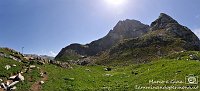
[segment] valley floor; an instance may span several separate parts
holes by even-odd
[[[196,61],[177,60],[161,59],[163,60],[156,61],[151,63],[138,65],[125,66],[117,67],[110,67],[113,69],[110,71],[106,71],[104,70],[105,66],[74,66],[73,69],[65,69],[52,65],[48,65],[42,66],[40,67],[47,71],[49,77],[45,84],[42,85],[42,90],[45,91],[142,91],[144,90],[147,91],[151,89],[145,88],[143,87],[156,87],[158,86],[165,87],[163,86],[172,87],[172,86],[179,87],[189,87],[181,90],[180,88],[175,90],[176,91],[186,91],[184,90],[190,91],[190,86],[197,90],[191,90],[192,91],[199,91],[200,89],[198,86],[200,86],[199,84],[186,84],[188,83],[187,79],[190,74],[194,76],[195,77],[200,76],[200,62]],[[173,91],[173,88],[165,88],[166,91],[170,90],[169,89]],[[150,91],[156,91],[156,89],[155,88]]]
[[[16,91],[170,91],[200,91],[198,79],[200,76],[200,60],[193,60],[187,55],[192,55],[195,57],[199,57],[200,52],[182,52],[184,53],[179,53],[157,60],[144,64],[124,66],[102,66],[98,65],[92,66],[85,66],[73,65],[72,68],[62,68],[52,64],[46,64],[42,65],[34,64],[36,67],[32,68],[28,68],[27,72],[22,74],[26,79],[15,86],[17,87]],[[25,63],[19,62],[13,60],[0,57],[0,77],[4,82],[11,76],[19,72],[25,68],[22,67],[31,67]],[[9,65],[13,66],[8,70],[5,70],[5,65]],[[105,70],[105,68],[112,68],[109,70]],[[42,77],[41,78],[41,73],[44,73]],[[44,83],[40,84],[42,80]],[[0,91],[3,89],[1,87]]]

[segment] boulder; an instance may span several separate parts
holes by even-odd
[[[79,64],[83,66],[89,64],[89,62],[84,60],[85,61],[83,61]]]
[[[110,74],[109,74],[105,74],[105,76],[114,76]]]
[[[10,81],[11,80],[15,79],[17,75],[9,77]]]
[[[40,75],[42,78],[44,75],[44,73],[41,72]]]
[[[10,81],[6,81],[6,82],[7,87],[10,83]]]
[[[71,65],[67,62],[59,62],[59,64],[56,64],[63,68],[69,68],[70,66]]]
[[[14,81],[16,82],[13,82],[7,86],[10,88],[11,87],[15,87],[13,86],[16,85],[18,82],[19,84],[19,81]]]
[[[40,84],[44,84],[44,81],[40,81]]]
[[[28,71],[28,69],[26,68],[22,70],[21,73],[27,73]]]
[[[22,74],[20,72],[14,79],[14,81],[24,81],[25,80],[24,76],[20,75]]]
[[[1,83],[1,86],[6,90],[7,90],[7,86],[3,83]]]
[[[103,69],[106,71],[111,71],[112,69],[113,68],[108,68],[110,67]]]
[[[32,68],[36,68],[36,66],[34,65],[30,65],[31,70]]]
[[[7,70],[8,70],[12,67],[10,65],[6,65],[5,68]]]
[[[11,90],[16,90],[18,88],[15,86],[11,88],[9,89]]]
[[[14,64],[11,66],[16,67],[16,65]]]
[[[20,75],[22,74],[20,73],[19,72],[18,77],[21,81],[24,81],[24,76]]]
[[[200,58],[196,55],[189,55],[190,59],[193,60],[200,60]]]
[[[19,81],[16,81],[12,82],[12,80],[8,80],[7,80],[5,85],[5,83],[1,83],[0,87],[1,87],[5,88],[3,89],[7,91],[15,90],[16,88],[15,84],[16,85]]]
[[[74,78],[69,78],[69,80],[73,81],[74,80],[76,79]]]

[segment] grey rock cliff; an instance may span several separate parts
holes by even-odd
[[[126,19],[128,20],[120,21],[118,22],[115,27],[111,30],[110,31],[107,35],[100,39],[94,41],[90,43],[85,45],[77,44],[72,44],[62,49],[56,57],[56,59],[65,58],[66,58],[66,60],[70,59],[75,57],[78,58],[82,56],[94,56],[106,50],[111,48],[113,46],[117,44],[125,39],[134,38],[141,36],[147,32],[149,28],[149,26],[141,23],[141,22],[136,20],[132,20]]]

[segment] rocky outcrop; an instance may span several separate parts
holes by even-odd
[[[23,74],[19,73],[18,74],[10,77],[9,80],[6,81],[6,83],[1,83],[0,86],[1,87],[6,91],[11,91],[16,89],[16,86],[15,85],[21,81],[22,81],[26,80],[23,78],[25,77],[21,75]]]
[[[150,27],[151,32],[152,31],[157,31],[161,33],[157,35],[159,36],[163,36],[168,37],[170,36],[174,38],[179,38],[184,41],[185,41],[184,48],[184,49],[189,50],[200,50],[200,42],[198,37],[188,28],[179,24],[178,22],[166,14],[162,13],[161,13],[158,19],[157,19],[153,22],[152,23]],[[164,33],[166,34],[161,34]]]
[[[0,57],[2,57],[12,59],[16,61],[20,62],[24,59],[22,59],[17,56],[10,55],[3,52],[0,52]]]
[[[196,35],[189,29],[186,27],[181,25],[175,20],[167,14],[161,13],[159,17],[153,22],[152,23],[150,27],[149,32],[140,37],[133,39],[125,41],[116,46],[113,47],[109,50],[100,56],[99,60],[97,63],[103,64],[107,64],[111,63],[115,60],[115,63],[121,63],[126,64],[124,62],[125,62],[130,63],[143,63],[148,62],[153,59],[159,58],[167,55],[173,53],[187,50],[188,51],[199,51],[200,49],[200,41]],[[125,61],[123,62],[122,62],[120,61]]]
[[[128,19],[123,21],[119,21],[113,29],[104,37],[98,40],[94,41],[89,44],[84,45],[78,44],[72,44],[62,49],[60,53],[56,56],[56,59],[66,61],[64,60],[69,60],[73,59],[75,60],[79,60],[79,62],[83,62],[85,64],[90,63],[87,61],[81,61],[78,59],[84,59],[81,57],[88,57],[95,56],[97,60],[101,63],[106,64],[111,60],[119,61],[126,60],[136,63],[143,63],[147,62],[152,59],[155,59],[160,57],[165,56],[171,53],[187,50],[192,51],[199,51],[200,49],[200,41],[198,37],[188,28],[180,24],[174,19],[168,15],[163,13],[161,13],[159,17],[154,21],[152,22],[150,26],[142,24],[142,23],[136,20],[130,20]]]
[[[41,65],[48,63],[50,63],[50,61],[52,61],[51,57],[47,56],[43,56],[34,54],[25,54],[24,57],[25,59],[33,63],[34,62]]]
[[[71,64],[69,62],[57,61],[50,61],[51,64],[56,65],[63,68],[72,68]]]
[[[114,30],[110,30],[110,31],[106,36],[102,38],[85,45],[77,44],[72,44],[62,49],[56,57],[55,59],[58,60],[64,60],[62,61],[74,59],[77,60],[83,56],[94,56],[102,52],[103,51],[110,49],[113,46],[117,44],[125,39],[135,38],[141,36],[146,33],[149,27],[148,25],[143,24],[140,22],[136,20],[132,20],[126,19],[128,20],[120,21],[119,21],[113,29]]]
[[[163,29],[168,28],[166,27],[170,24],[178,24],[178,22],[168,15],[164,13],[161,13],[158,19],[157,19],[153,22],[152,22],[150,26],[150,30],[153,30],[151,31],[156,30]]]
[[[21,54],[21,53],[9,48],[4,48],[0,47],[0,57],[5,57],[6,58],[13,59],[13,60],[21,62],[23,59],[24,61],[23,54]]]

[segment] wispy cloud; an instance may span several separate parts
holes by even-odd
[[[57,54],[55,52],[51,51],[47,54],[50,56],[51,56],[55,57]]]
[[[196,29],[194,29],[193,31],[200,39],[200,28]]]

